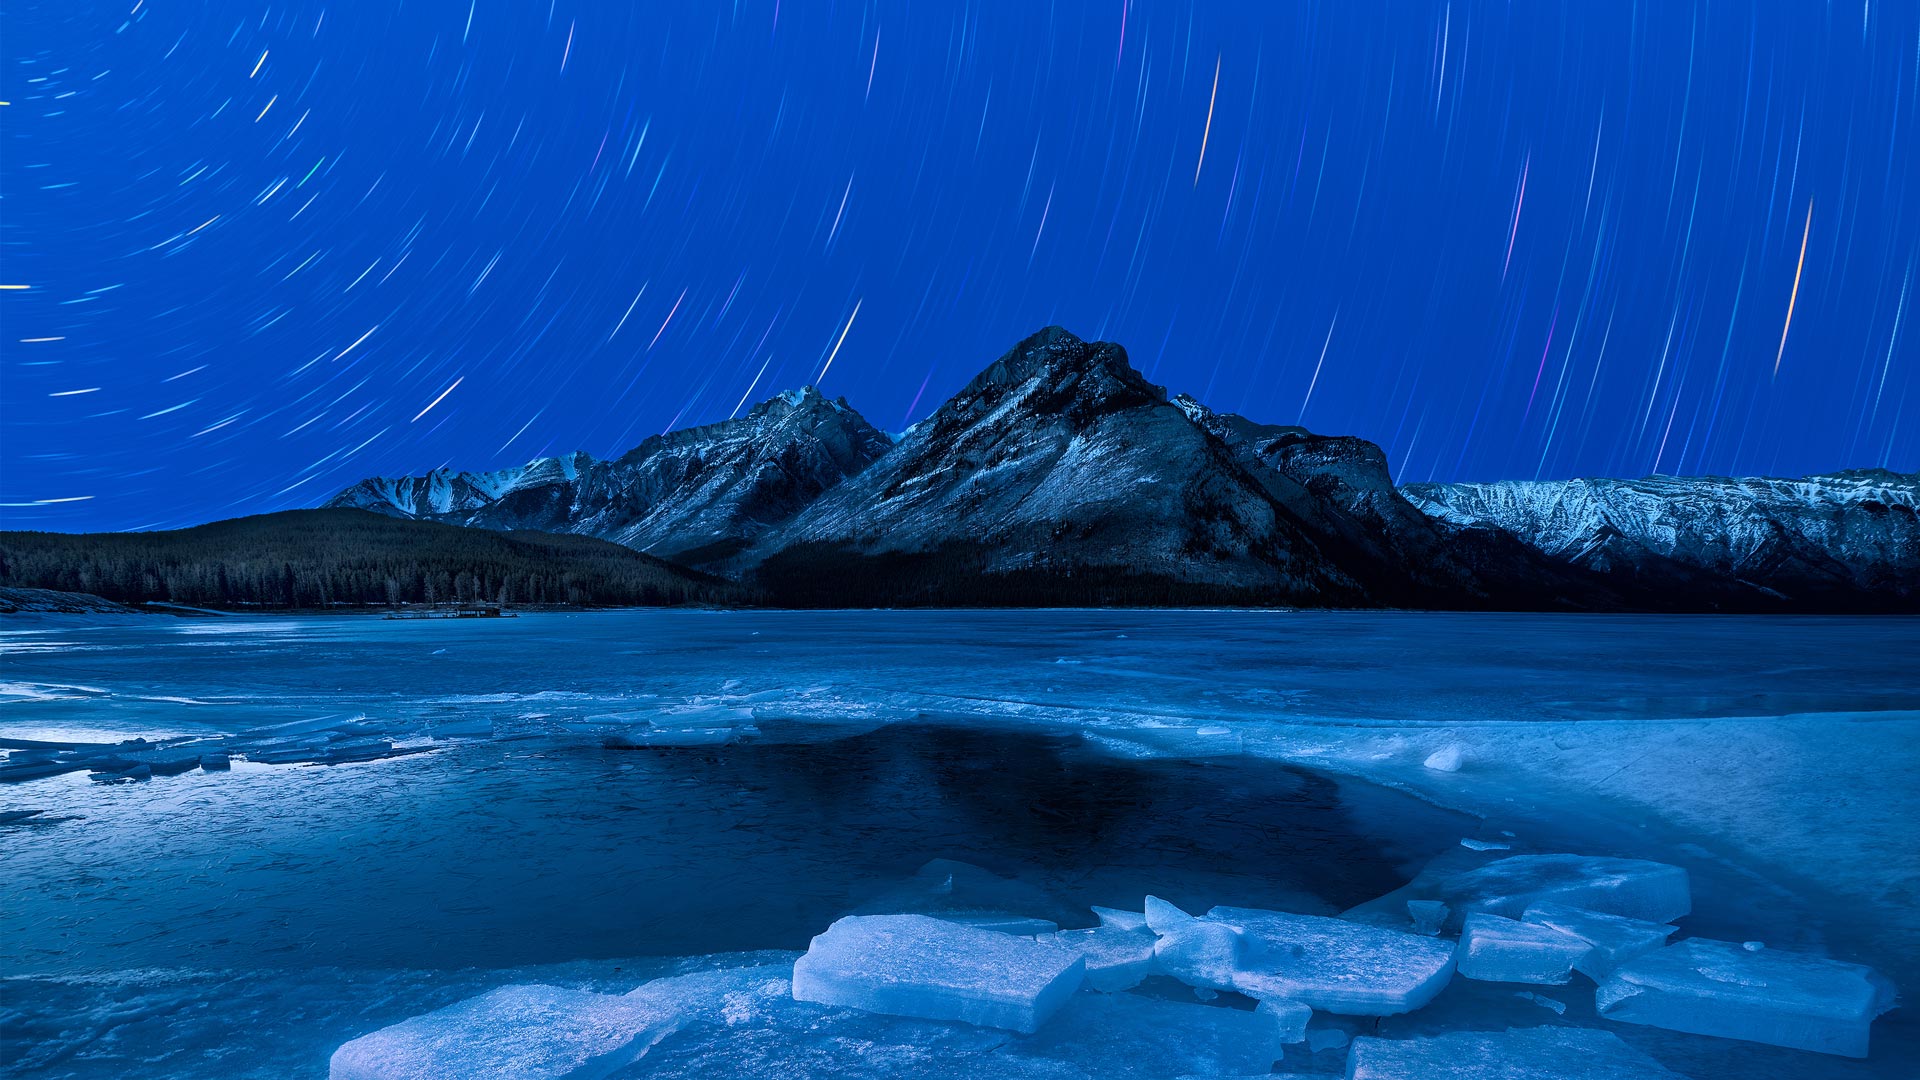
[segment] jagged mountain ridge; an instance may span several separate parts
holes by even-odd
[[[477,473],[443,469],[418,477],[368,479],[348,488],[325,505],[354,507],[386,514],[498,530],[528,529],[589,535],[695,566],[729,555],[889,449],[891,442],[841,399],[832,401],[810,387],[783,393],[757,405],[744,417],[650,437],[618,459],[600,460],[584,453],[537,459],[522,467]]]
[[[1171,399],[1130,366],[1123,348],[1049,327],[1021,341],[922,422],[893,439],[812,388],[778,395],[738,419],[653,437],[612,462],[577,453],[504,470],[362,481],[328,504],[488,528],[584,533],[755,583],[777,602],[803,606],[930,604],[1223,603],[1577,610],[1879,610],[1919,601],[1911,525],[1914,478],[1883,474],[1904,496],[1854,499],[1820,530],[1774,528],[1792,542],[1748,543],[1744,558],[1709,558],[1713,543],[1666,545],[1659,513],[1601,513],[1499,485],[1394,485],[1378,445],[1214,412],[1185,394]],[[1646,499],[1688,504],[1700,537],[1731,528],[1741,497],[1696,497],[1691,481],[1666,481]],[[1832,477],[1800,481],[1699,481],[1725,485],[1825,485]],[[1909,515],[1878,533],[1861,515]],[[1842,534],[1880,535],[1860,555]],[[1575,524],[1592,518],[1604,526],[1589,536]]]
[[[1424,512],[1451,523],[1496,526],[1552,558],[1586,569],[1630,589],[1695,589],[1716,582],[1802,605],[1910,611],[1920,602],[1920,476],[1872,468],[1795,479],[1656,476],[1637,480],[1599,479],[1407,485],[1401,490]]]
[[[794,602],[814,602],[828,582],[844,582],[868,596],[922,603],[961,602],[984,591],[1041,596],[1059,602],[1104,596],[1148,598],[1162,592],[1326,605],[1365,603],[1365,591],[1234,460],[1231,452],[1131,367],[1121,346],[1086,341],[1051,326],[1022,341],[927,418],[904,433],[891,453],[830,491],[742,554],[734,569],[755,570],[762,583]]]
[[[1174,401],[1187,415],[1226,444],[1274,500],[1290,508],[1325,549],[1339,551],[1345,566],[1376,602],[1428,607],[1619,607],[1629,603],[1583,574],[1573,574],[1504,532],[1472,524],[1457,525],[1424,514],[1394,486],[1383,449],[1358,437],[1317,435],[1298,425],[1265,425],[1235,414],[1217,413],[1183,393]]]

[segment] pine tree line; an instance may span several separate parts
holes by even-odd
[[[90,593],[123,603],[166,602],[206,607],[329,608],[343,605],[474,604],[601,606],[739,603],[743,598],[737,586],[604,541],[586,537],[536,533],[505,533],[389,518],[360,510],[288,511],[167,532],[75,534],[36,532],[0,532],[0,585]]]

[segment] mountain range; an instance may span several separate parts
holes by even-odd
[[[1154,386],[1129,364],[1124,348],[1048,327],[1015,345],[925,419],[893,437],[813,387],[782,393],[736,419],[652,437],[614,460],[577,453],[484,473],[442,469],[420,476],[364,479],[325,505],[478,528],[584,534],[741,582],[774,602],[799,606],[1227,603],[1528,610],[1912,611],[1920,604],[1920,475],[1873,470],[1787,480],[1668,478],[1394,486],[1381,448],[1365,440],[1255,422]]]

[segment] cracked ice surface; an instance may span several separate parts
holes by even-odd
[[[0,626],[9,684],[0,704],[8,766],[87,758],[80,770],[0,786],[10,894],[0,913],[9,1043],[28,1076],[208,1075],[307,1075],[348,1039],[506,984],[567,981],[526,967],[587,960],[602,993],[633,986],[641,955],[793,947],[890,889],[919,891],[915,868],[948,856],[1047,887],[1061,902],[1030,911],[1001,896],[955,903],[946,914],[1091,927],[1090,906],[1138,910],[1149,891],[1199,912],[1220,904],[1326,917],[1398,890],[1409,867],[1469,836],[1512,846],[1441,866],[1448,874],[1502,857],[1562,852],[1651,860],[1687,870],[1695,900],[1678,939],[1767,940],[1770,952],[1869,961],[1911,987],[1915,968],[1920,678],[1902,658],[1920,651],[1920,628],[1905,620],[1746,620],[1254,612],[629,613],[528,616],[493,626],[316,618],[114,622],[36,617]],[[1920,1042],[1903,1010],[1875,1022],[1869,1060],[1857,1063],[1598,1018],[1584,974],[1563,990],[1564,1019],[1497,986],[1456,979],[1427,1008],[1379,1022],[1394,1038],[1549,1022],[1604,1026],[1691,1076],[1905,1076]],[[1316,1013],[1298,1060],[1337,1073],[1351,1027]],[[1492,820],[1484,825],[1330,775],[1369,778]],[[1506,917],[1590,899],[1506,889]],[[1254,759],[1307,763],[1316,773],[1257,772]],[[1379,925],[1413,926],[1405,893]],[[1460,748],[1457,772],[1423,764],[1449,746]]]

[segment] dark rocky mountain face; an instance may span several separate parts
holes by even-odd
[[[1912,611],[1920,607],[1920,474],[1859,470],[1795,479],[1701,477],[1407,485],[1404,493],[1422,510],[1450,523],[1490,525],[1509,533],[1551,558],[1589,571],[1636,595],[1667,593],[1726,596],[1723,606],[1759,610]]]
[[[759,403],[746,417],[652,437],[614,461],[602,461],[582,453],[536,460],[523,467],[482,473],[441,470],[419,477],[369,479],[342,492],[326,505],[363,508],[390,515],[502,530],[528,529],[595,536],[697,567],[724,559],[890,449],[890,441],[843,401],[829,400],[811,387]]]
[[[1572,572],[1500,530],[1451,524],[1425,514],[1394,487],[1384,450],[1369,441],[1349,436],[1321,436],[1297,426],[1260,424],[1235,414],[1216,413],[1184,394],[1175,403],[1194,421],[1230,447],[1241,466],[1363,587],[1372,603],[1393,606],[1457,608],[1616,608],[1628,605],[1627,599],[1586,573]]]
[[[777,596],[795,603],[825,602],[836,591],[846,603],[1219,602],[1362,604],[1364,592],[1237,463],[1231,451],[1132,369],[1119,345],[1085,341],[1053,326],[1020,342],[927,419],[904,433],[893,451],[768,534],[735,562]]]
[[[738,419],[654,437],[612,462],[577,453],[504,470],[362,481],[328,504],[463,525],[589,535],[751,582],[776,602],[801,606],[1233,603],[1534,610],[1913,610],[1920,602],[1920,529],[1915,516],[1917,477],[1870,471],[1793,481],[1701,479],[1395,487],[1378,445],[1214,412],[1185,395],[1172,399],[1131,367],[1122,348],[1049,327],[1017,344],[924,421],[891,440],[846,405],[808,389],[779,395]]]

